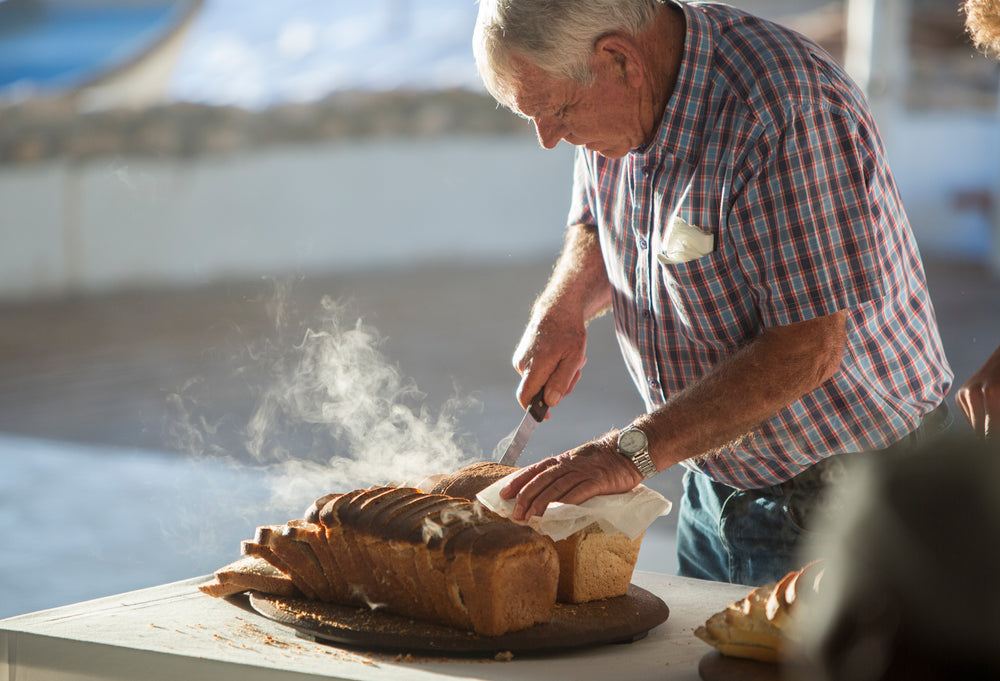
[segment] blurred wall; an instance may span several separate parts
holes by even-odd
[[[37,111],[0,112],[0,170],[0,298],[21,298],[101,291],[130,286],[180,286],[224,279],[288,273],[325,273],[364,268],[392,267],[430,260],[550,259],[559,247],[568,206],[572,161],[570,147],[547,153],[536,143],[531,127],[478,94],[440,93],[424,96],[376,95],[259,113],[182,105],[156,111],[77,116],[51,103]]]
[[[564,143],[553,153],[540,149],[528,125],[479,96],[442,94],[400,102],[377,99],[360,106],[333,105],[291,108],[278,115],[182,107],[128,115],[113,112],[99,116],[22,116],[0,130],[0,300],[104,291],[131,286],[181,286],[225,279],[289,273],[325,273],[363,268],[392,267],[441,258],[475,260],[550,258],[559,247],[570,194],[573,150]],[[908,112],[893,122],[887,139],[892,165],[923,253],[985,262],[997,258],[991,216],[1000,182],[1000,126],[993,111],[957,109]]]
[[[486,137],[327,143],[309,147],[277,147],[222,156],[187,159],[114,158],[75,163],[54,160],[31,168],[0,168],[0,205],[3,209],[0,261],[0,295],[16,297],[105,290],[128,285],[184,285],[233,277],[242,278],[289,272],[326,272],[402,265],[439,258],[495,260],[501,258],[550,257],[558,248],[567,210],[572,163],[569,148],[545,154],[531,138]]]

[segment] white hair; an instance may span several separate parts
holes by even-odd
[[[514,58],[522,57],[556,79],[569,79],[588,85],[593,77],[590,61],[596,43],[602,36],[620,31],[635,36],[651,24],[661,4],[660,0],[481,0],[473,40],[473,50],[480,75],[488,91],[503,105],[510,106],[512,102],[512,83],[518,76]]]
[[[963,9],[966,15],[966,30],[978,48],[987,54],[1000,59],[1000,0],[968,0],[963,4]]]

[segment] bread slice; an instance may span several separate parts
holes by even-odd
[[[370,530],[377,528],[377,515],[408,497],[409,493],[399,488],[386,487],[369,490],[364,494],[354,496],[349,502],[340,506],[338,520],[341,526],[353,530],[343,534],[346,550],[358,578],[352,586],[352,592],[363,602],[374,608],[382,607],[391,598],[403,599],[405,595],[393,591],[384,571],[380,569],[370,552]]]
[[[431,599],[430,604],[440,622],[451,623],[455,626],[468,626],[467,608],[463,602],[454,576],[449,574],[446,558],[440,554],[432,554],[423,539],[434,532],[428,531],[426,519],[436,517],[445,509],[453,507],[453,499],[439,495],[422,495],[404,507],[386,526],[386,532],[393,536],[410,538],[407,544],[413,547],[408,559],[412,562],[417,587],[421,592],[442,594],[441,598]],[[392,541],[393,546],[399,542]]]
[[[267,560],[271,556],[275,556],[278,560],[275,566],[282,570],[293,582],[308,599],[320,599],[323,581],[309,570],[308,559],[299,551],[297,543],[281,536],[282,525],[258,526],[252,543],[244,542],[244,549],[249,550]],[[256,547],[265,547],[270,550],[266,552]]]
[[[364,493],[364,490],[355,490],[338,496],[324,505],[319,514],[320,523],[325,531],[330,553],[336,562],[346,584],[349,595],[353,602],[364,602],[363,585],[366,576],[360,566],[360,562],[355,559],[344,535],[343,528],[338,520],[340,508],[348,504],[355,498]]]
[[[407,542],[386,540],[385,528],[415,497],[407,489],[389,488],[362,500],[356,500],[353,505],[357,508],[356,515],[345,513],[344,522],[350,522],[348,518],[356,518],[358,531],[353,533],[354,545],[361,555],[372,577],[370,584],[370,596],[378,603],[396,601],[398,610],[406,614],[423,612],[422,600],[419,591],[412,557],[413,547]]]
[[[198,587],[202,592],[214,597],[224,597],[251,590],[255,590],[274,595],[294,597],[302,595],[289,577],[278,570],[265,560],[253,557],[244,557],[215,571],[214,578]]]
[[[304,543],[306,546],[296,545],[299,550],[311,564],[311,572],[316,579],[321,576],[314,573],[317,566],[324,582],[322,590],[318,594],[325,595],[324,599],[336,602],[345,602],[349,589],[331,553],[326,537],[325,529],[321,525],[296,519],[287,522],[281,529],[281,534],[291,540]]]
[[[307,522],[315,524],[320,524],[320,513],[325,505],[330,502],[341,496],[341,494],[330,493],[323,496],[314,501],[306,510],[302,518]]]
[[[622,533],[606,534],[596,522],[571,535],[555,543],[560,565],[558,596],[559,602],[580,603],[620,596],[627,593],[638,557],[643,535],[632,540]]]

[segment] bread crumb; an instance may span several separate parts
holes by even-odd
[[[494,657],[494,660],[500,662],[508,662],[513,659],[514,655],[511,651],[498,652]]]

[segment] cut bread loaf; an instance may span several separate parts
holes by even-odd
[[[561,602],[580,603],[620,596],[627,593],[638,557],[643,536],[632,539],[621,533],[608,534],[595,523],[555,543],[559,561],[559,582],[557,599]],[[479,492],[518,469],[492,462],[480,462],[461,469],[438,481],[431,492],[474,500]]]
[[[796,619],[818,591],[823,572],[823,564],[817,561],[785,575],[778,583],[765,585],[754,589],[743,599],[730,604],[726,609],[713,615],[694,632],[696,636],[726,655],[768,662],[779,662],[797,638]]]
[[[248,588],[285,595],[288,585],[308,598],[387,610],[400,615],[471,630],[492,637],[548,621],[554,611],[558,581],[558,558],[552,541],[531,529],[485,512],[480,504],[442,495],[425,494],[416,489],[384,487],[321,497],[307,510],[304,519],[258,528],[254,540],[242,543],[247,560],[262,561],[285,579],[281,594],[260,583]],[[221,576],[201,589],[210,595],[227,595]]]
[[[480,504],[441,495],[427,495],[410,488],[379,488],[346,494],[327,502],[318,514],[334,553],[351,557],[352,598],[373,605],[384,605],[390,611],[419,619],[438,621],[485,635],[497,635],[548,621],[554,608],[558,578],[558,559],[551,541],[528,528],[483,513]]]

